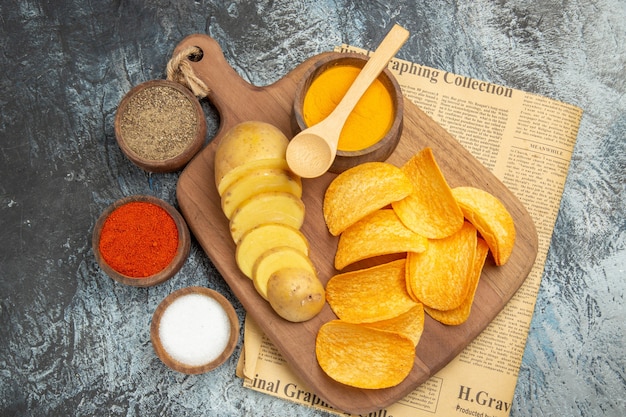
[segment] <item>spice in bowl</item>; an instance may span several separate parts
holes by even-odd
[[[99,250],[104,260],[117,271],[125,275],[135,278],[147,277],[163,270],[172,260],[175,255],[178,244],[178,232],[175,222],[165,210],[158,206],[147,202],[135,201],[126,204],[114,210],[105,221],[100,235]]]
[[[329,171],[335,173],[339,173],[364,162],[384,161],[392,154],[401,138],[403,122],[404,100],[401,89],[391,71],[386,68],[368,88],[348,117],[339,137],[337,152]],[[368,57],[354,53],[328,53],[316,61],[303,77],[298,86],[294,97],[292,126],[295,132],[301,131],[325,119],[337,106],[367,62]]]
[[[189,374],[197,374],[206,372],[220,366],[232,353],[238,340],[239,322],[233,307],[221,294],[204,287],[188,287],[174,292],[164,299],[155,312],[153,318],[151,326],[151,339],[157,356],[169,367],[177,371]]]
[[[130,160],[147,171],[158,172],[172,172],[180,169],[199,151],[203,144],[206,132],[206,122],[203,111],[197,99],[187,88],[176,82],[165,80],[154,80],[140,84],[129,91],[119,105],[115,121],[115,135],[121,149]]]
[[[338,151],[356,151],[364,149],[375,144],[386,135],[393,123],[394,117],[394,108],[391,95],[380,79],[376,79],[368,88],[348,117],[342,130],[338,144]],[[306,93],[303,105],[303,115],[307,126],[311,126],[321,121],[330,115],[346,93],[360,72],[360,68],[350,65],[335,65],[322,72],[313,80]]]
[[[149,196],[134,196],[120,200],[108,207],[98,220],[94,229],[93,246],[95,256],[102,269],[114,279],[125,284],[135,286],[146,286],[155,285],[168,279],[178,271],[184,262],[189,252],[190,241],[188,229],[181,215],[172,207],[162,200]]]

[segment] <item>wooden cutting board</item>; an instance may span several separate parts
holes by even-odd
[[[411,374],[400,384],[389,389],[367,390],[348,387],[327,377],[317,363],[314,350],[315,338],[320,325],[335,318],[327,304],[317,317],[305,323],[290,323],[280,318],[256,292],[251,281],[239,271],[234,258],[235,246],[229,234],[228,223],[221,210],[219,197],[214,182],[214,153],[222,135],[237,123],[249,120],[259,120],[273,124],[292,138],[292,106],[297,84],[315,61],[330,52],[310,58],[274,84],[264,87],[256,87],[244,81],[227,63],[217,42],[206,35],[196,34],[183,39],[176,49],[175,54],[188,46],[198,46],[203,52],[202,60],[190,63],[196,73],[211,90],[209,98],[220,114],[220,128],[215,138],[187,165],[178,182],[177,197],[180,208],[193,234],[245,308],[280,351],[292,369],[310,389],[332,406],[351,413],[365,414],[389,405],[401,399],[454,358],[492,321],[525,280],[535,260],[538,244],[536,230],[530,216],[521,203],[507,188],[440,126],[405,98],[404,128],[400,144],[388,161],[399,166],[424,147],[431,147],[443,173],[451,186],[469,185],[484,189],[499,197],[513,215],[518,236],[513,252],[506,266],[496,267],[489,257],[483,272],[470,318],[463,325],[451,327],[440,324],[427,316],[423,335],[416,349],[416,358]],[[328,233],[322,215],[322,199],[326,188],[335,175],[329,173],[319,178],[303,180],[303,200],[307,211],[302,231],[310,241],[311,257],[324,283],[337,272],[332,265],[338,239]]]

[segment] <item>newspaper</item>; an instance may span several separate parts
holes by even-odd
[[[402,87],[404,95],[442,126],[491,171],[520,199],[530,213],[538,231],[539,247],[535,263],[526,281],[493,322],[451,362],[405,398],[390,406],[369,415],[384,417],[430,417],[445,416],[504,417],[510,414],[514,392],[546,258],[583,110],[574,106],[537,95],[394,58],[388,66]],[[246,318],[244,349],[238,369],[246,387],[288,400],[344,415],[351,415],[331,408],[306,387],[290,370],[278,351],[250,319]],[[366,50],[342,44],[336,51],[369,54]],[[281,381],[280,387],[273,381]]]

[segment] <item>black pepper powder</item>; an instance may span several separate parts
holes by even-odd
[[[123,139],[129,149],[140,157],[147,160],[162,161],[178,156],[192,143],[196,135],[197,123],[197,116],[193,105],[185,95],[176,89],[166,86],[153,86],[139,91],[131,97],[120,120],[120,128]]]

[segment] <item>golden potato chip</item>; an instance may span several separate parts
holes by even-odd
[[[415,347],[418,344],[424,329],[424,307],[422,304],[418,304],[406,312],[390,319],[364,324],[365,326],[382,330],[398,333],[407,337],[412,340]]]
[[[413,189],[411,182],[399,167],[384,162],[371,162],[358,165],[341,173],[331,182],[326,191],[323,204],[323,215],[329,231],[332,235],[337,236],[348,227],[367,215],[395,201],[403,199],[411,193]]]
[[[336,275],[329,280],[326,286],[326,297],[330,307],[340,319],[355,323],[379,321],[394,317],[405,312],[417,304],[407,293],[405,275],[405,259],[400,259],[388,263],[369,268]]]
[[[346,229],[340,236],[334,262],[336,269],[340,270],[353,263],[361,260],[378,256],[406,252],[421,252],[425,250],[428,244],[428,239],[407,228],[400,220],[392,209],[381,209],[365,217]]]
[[[475,257],[477,234],[476,229],[470,222],[465,222],[459,231],[448,237],[430,241],[427,250],[421,253],[408,253],[406,267],[406,285],[411,287],[411,293],[426,306],[439,310],[449,310],[458,307],[466,297],[470,286],[469,273]]]
[[[463,214],[452,194],[448,185],[435,160],[431,148],[425,148],[414,156],[403,165],[402,169],[413,184],[414,190],[410,195],[403,199],[392,203],[393,208],[403,223],[410,229],[423,236],[433,239],[439,239],[449,236],[460,229],[463,224]]]
[[[481,274],[488,251],[488,245],[482,238],[478,238],[474,261],[471,269],[470,276],[471,283],[469,292],[461,305],[454,309],[446,311],[436,310],[428,307],[424,307],[427,313],[434,319],[446,325],[459,325],[465,322],[469,317]]]
[[[461,209],[465,218],[473,224],[487,243],[492,253],[495,263],[500,266],[505,264],[511,255],[515,241],[516,233],[514,222],[512,217],[501,201],[487,191],[472,187],[457,187],[451,191]]]
[[[412,369],[415,356],[415,349],[412,341],[406,337],[397,333],[389,332],[339,320],[334,320],[324,324],[319,330],[316,340],[316,354],[319,365],[329,377],[341,383],[358,388],[373,389],[389,388],[397,385],[405,379]]]

